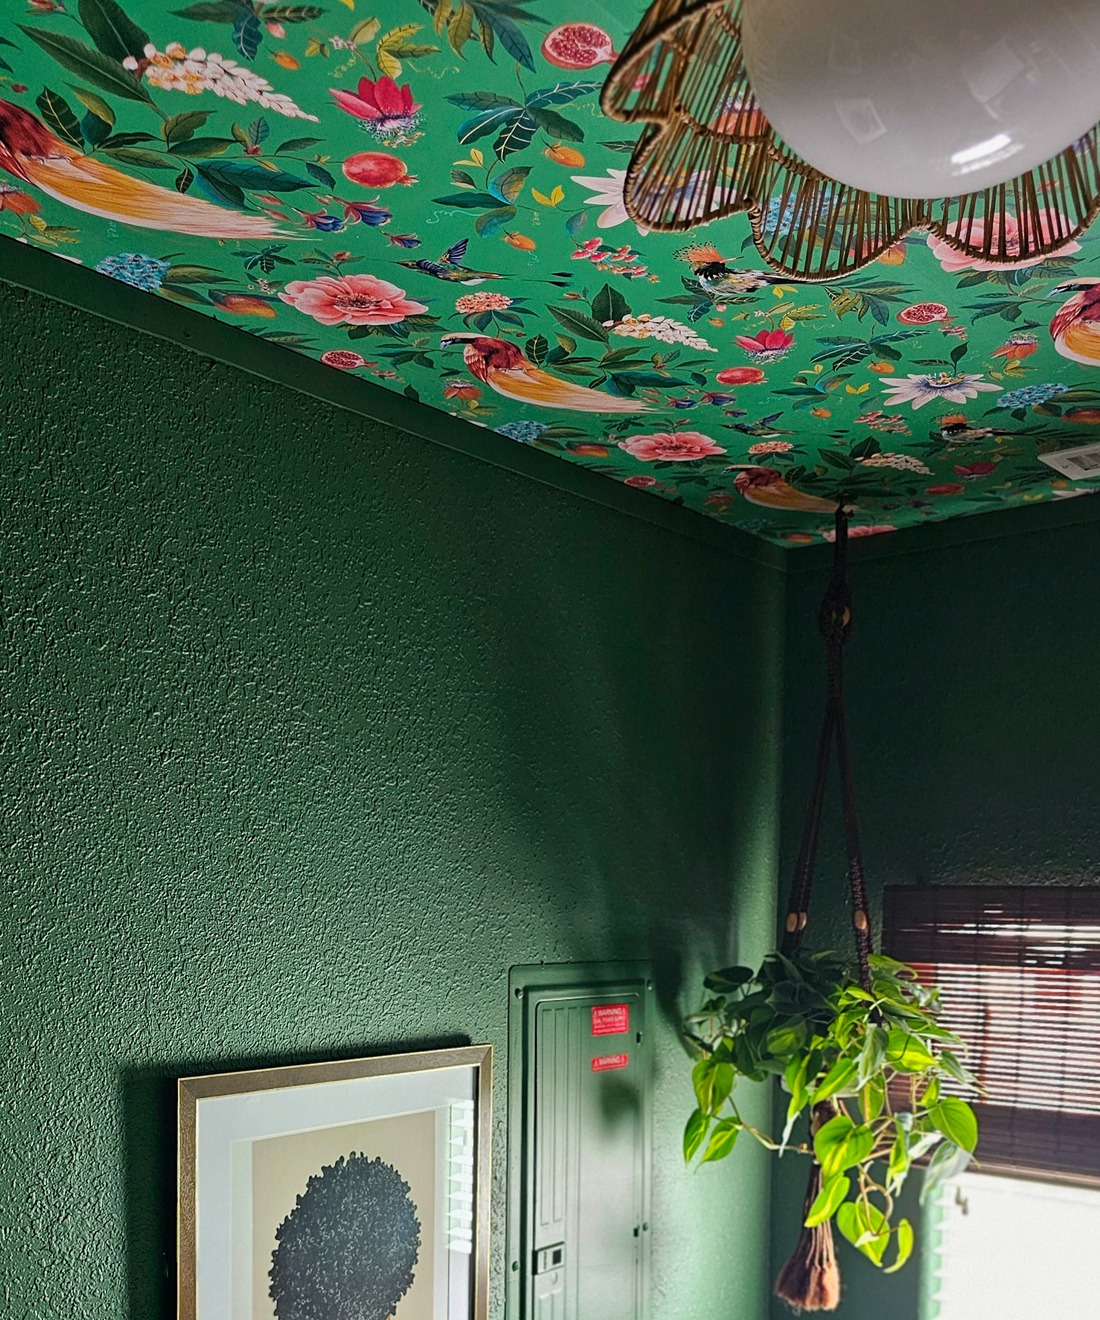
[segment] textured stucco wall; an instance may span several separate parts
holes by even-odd
[[[767,1165],[752,1153],[689,1177],[677,1153],[690,1092],[670,1021],[705,965],[759,956],[771,937],[777,805],[781,584],[766,570],[358,418],[42,299],[0,287],[0,621],[0,820],[4,873],[0,1310],[13,1320],[169,1316],[174,1224],[172,1079],[180,1074],[479,1040],[494,1043],[503,1080],[508,965],[524,961],[654,957],[665,1020],[658,1045],[654,1317],[661,1320],[757,1320],[765,1308]],[[504,1090],[498,1082],[495,1217],[502,1224]],[[500,1317],[500,1231],[494,1239],[494,1316]]]
[[[1090,524],[854,564],[852,572],[855,622],[846,665],[846,692],[866,867],[877,922],[884,884],[1100,884],[1100,707],[1094,699],[1100,643],[1100,524]],[[789,580],[784,710],[783,827],[780,904],[784,904],[806,808],[824,696],[824,655],[816,627],[816,612],[828,571]],[[919,1265],[915,1260],[898,1276],[886,1279],[842,1242],[839,1247],[846,1286],[840,1314],[853,1320],[917,1320]],[[850,912],[836,782],[828,804],[811,930],[814,947],[851,949]],[[784,1160],[775,1181],[773,1256],[782,1261],[795,1239],[806,1167]],[[907,1189],[905,1212],[920,1223],[914,1187]]]

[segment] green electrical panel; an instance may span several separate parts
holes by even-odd
[[[507,1320],[648,1320],[651,1226],[649,1217],[652,1139],[653,980],[649,963],[534,965],[513,968],[510,976],[508,1173],[509,1179]]]

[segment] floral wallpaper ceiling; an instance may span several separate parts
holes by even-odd
[[[786,546],[825,538],[837,500],[852,506],[855,531],[867,533],[1093,490],[1042,462],[1039,455],[1100,439],[1100,249],[1091,235],[1029,269],[990,268],[916,234],[859,274],[834,284],[791,284],[761,269],[743,217],[700,228],[687,238],[641,232],[625,217],[620,191],[632,143],[597,108],[602,79],[642,8],[531,0],[326,0],[325,5],[213,0],[168,5],[141,0],[6,0],[0,20],[0,233],[215,318],[461,418]]]

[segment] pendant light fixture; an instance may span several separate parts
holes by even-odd
[[[921,0],[667,0],[655,0],[614,65],[603,91],[602,108],[611,119],[647,125],[633,152],[624,187],[625,211],[644,229],[679,233],[738,212],[748,213],[757,249],[771,269],[801,280],[831,280],[869,264],[914,227],[929,228],[959,253],[1004,266],[1025,266],[1057,251],[1085,230],[1100,210],[1100,9],[1094,0]]]

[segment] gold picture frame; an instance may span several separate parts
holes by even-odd
[[[178,1320],[284,1320],[324,1263],[324,1251],[345,1252],[339,1259],[368,1260],[360,1275],[382,1299],[400,1293],[390,1313],[398,1320],[488,1320],[491,1135],[492,1046],[476,1046],[182,1078],[178,1081]],[[370,1213],[386,1214],[391,1251],[372,1265],[351,1237]],[[353,1185],[364,1198],[343,1229],[328,1208]]]

